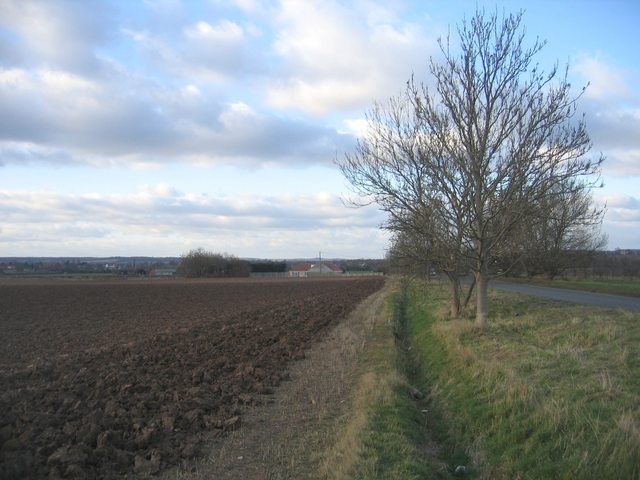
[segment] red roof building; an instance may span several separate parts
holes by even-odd
[[[336,264],[332,262],[324,262],[308,263],[301,263],[293,265],[289,271],[289,276],[296,277],[303,277],[317,275],[335,275],[342,274],[343,270]]]

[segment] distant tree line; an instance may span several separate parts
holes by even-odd
[[[351,260],[347,259],[348,260],[340,260],[336,263],[346,272],[381,272],[386,273],[388,268],[388,261],[385,259],[355,259]]]
[[[88,274],[108,274],[116,276],[145,275],[156,268],[174,266],[178,263],[174,260],[166,261],[149,258],[148,262],[132,259],[123,260],[103,259],[82,260],[58,259],[53,258],[40,261],[15,259],[0,262],[0,274],[35,275]]]
[[[187,253],[182,255],[180,264],[178,268],[178,272],[188,277],[248,277],[250,273],[250,264],[246,261],[240,259],[232,255],[216,253],[205,250],[201,248],[191,250]]]
[[[287,271],[287,263],[283,261],[262,261],[258,262],[250,262],[250,269],[252,273],[281,273]]]
[[[513,270],[510,274],[530,277],[543,276],[549,279],[557,278],[600,279],[620,279],[633,280],[640,279],[640,254],[625,255],[610,251],[595,251],[583,250],[581,251],[566,251],[555,255],[556,263],[548,261],[543,262],[535,269],[528,268],[524,265]]]
[[[534,256],[524,257],[505,271],[505,275],[530,278],[539,277],[550,279],[558,278],[567,279],[622,279],[631,281],[640,279],[640,254],[620,254],[613,251],[581,250],[556,251],[551,257],[554,261],[546,260],[536,263]],[[446,275],[446,273],[438,268],[437,264],[410,252],[397,250],[408,246],[400,246],[396,243],[390,251],[388,257],[391,272],[408,274],[418,276]]]
[[[602,279],[607,278],[623,278],[631,280],[636,279],[640,279],[640,255],[624,255],[607,252],[599,252],[593,257],[590,273],[593,277]]]

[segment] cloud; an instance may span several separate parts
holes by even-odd
[[[179,2],[150,0],[117,25],[119,11],[104,5],[105,23],[97,26],[95,12],[86,2],[28,0],[21,2],[12,0],[2,3],[2,28],[17,45],[24,62],[0,63],[0,164],[33,163],[151,166],[169,162],[248,165],[289,165],[330,164],[336,155],[354,146],[353,127],[341,132],[316,118],[269,111],[259,96],[264,93],[271,104],[316,113],[367,104],[378,95],[387,95],[401,86],[418,56],[424,60],[426,39],[413,24],[399,21],[390,11],[360,7],[348,8],[336,3],[266,4],[238,1],[233,14],[229,6],[189,13]],[[164,29],[168,15],[176,20]],[[262,21],[258,28],[250,21]],[[231,82],[243,84],[235,89]],[[242,16],[250,11],[254,17]]]
[[[609,194],[611,195],[595,194],[594,199],[596,204],[602,206],[606,205],[606,211],[602,227],[602,231],[606,232],[608,237],[608,249],[623,248],[638,248],[638,233],[640,230],[640,198],[632,195],[624,194]]]
[[[631,87],[634,81],[631,73],[615,66],[598,57],[583,56],[575,68],[575,72],[590,84],[580,102],[580,109],[585,112],[587,129],[591,136],[595,151],[602,151],[607,158],[603,166],[603,172],[607,175],[617,176],[640,175],[640,97]]]
[[[609,208],[634,209],[640,210],[640,199],[634,197],[629,195],[620,195],[616,195],[602,196],[602,201],[606,203]]]
[[[190,229],[196,227],[210,231],[231,227],[246,230],[273,228],[298,231],[318,227],[324,228],[338,225],[360,227],[377,227],[382,218],[376,209],[352,209],[344,207],[338,195],[325,193],[267,196],[258,196],[250,194],[235,194],[231,196],[213,196],[181,192],[167,184],[141,185],[138,191],[126,194],[66,194],[48,191],[0,191],[0,208],[6,225],[15,224],[45,223],[88,224],[98,219],[100,224],[137,229],[151,227],[167,230],[183,227]]]
[[[271,81],[267,89],[267,97],[271,105],[281,108],[292,108],[321,115],[330,111],[368,106],[375,100],[387,98],[400,90],[414,69],[422,69],[435,43],[415,24],[398,20],[391,10],[384,9],[380,6],[371,10],[372,5],[368,4],[358,7],[348,8],[337,2],[306,2],[282,1],[276,18],[274,50],[282,59],[284,63],[282,76]]]
[[[606,160],[603,167],[604,172],[608,175],[619,177],[640,176],[640,148],[634,149],[622,149],[612,148],[608,150],[605,150]]]
[[[584,95],[588,98],[599,100],[604,100],[608,102],[612,99],[624,99],[632,97],[632,91],[629,87],[626,82],[627,73],[623,70],[612,65],[597,56],[591,56],[583,55],[573,68],[573,69],[590,83]]]
[[[240,43],[244,40],[244,34],[243,30],[239,25],[232,21],[226,20],[222,20],[219,24],[214,26],[204,21],[200,21],[194,26],[186,30],[186,37],[195,41],[201,41],[212,42],[210,46],[216,46],[213,44],[219,42],[224,44],[227,43],[233,44]]]
[[[154,72],[203,84],[211,83],[226,84],[235,81],[242,81],[265,71],[265,47],[259,40],[260,30],[250,23],[245,25],[226,18],[217,18],[210,20],[187,20],[181,29],[167,31],[162,24],[145,23],[144,28],[136,27],[124,28],[123,33],[139,53],[142,61],[146,61]]]
[[[0,191],[0,214],[3,218],[0,246],[6,255],[26,254],[29,249],[45,254],[63,254],[62,244],[70,246],[67,254],[80,255],[72,250],[83,243],[94,248],[90,255],[112,255],[123,251],[132,252],[130,239],[146,247],[140,253],[156,247],[152,254],[177,255],[197,242],[211,249],[247,256],[311,256],[317,249],[332,250],[335,256],[381,256],[383,251],[385,234],[372,233],[382,221],[381,214],[375,209],[346,209],[336,195],[323,193],[261,197],[248,194],[220,197],[180,192],[166,184],[143,186],[135,193],[102,195],[96,194],[72,195],[53,192]],[[109,245],[119,249],[117,253],[108,249]],[[294,245],[297,250],[288,252]]]
[[[596,110],[591,108],[592,112],[587,119],[587,127],[592,134],[592,138],[595,143],[603,148],[620,149],[640,149],[640,102],[637,107],[637,109],[633,106],[618,108],[607,106],[600,107]]]
[[[4,0],[0,5],[0,27],[16,34],[14,46],[20,53],[14,57],[14,62],[19,58],[21,62],[33,66],[45,65],[52,68],[88,73],[100,69],[100,64],[95,53],[97,47],[108,41],[114,24],[114,10],[105,2],[79,2],[71,0],[59,0],[54,2],[47,0]]]
[[[171,126],[157,109],[152,92],[133,92],[131,85],[114,85],[56,70],[40,69],[32,72],[15,69],[11,71],[0,71],[0,109],[11,114],[0,121],[0,139],[15,141],[27,141],[45,146],[68,149],[72,152],[79,149],[98,155],[117,155],[131,151],[130,147],[137,144],[141,150],[153,150],[154,146],[165,143]]]
[[[350,144],[350,138],[324,126],[279,117],[265,111],[256,111],[245,102],[225,99],[226,93],[207,86],[211,80],[227,80],[256,69],[255,44],[250,43],[256,32],[228,19],[188,21],[177,2],[147,2],[145,24],[151,30],[135,32],[129,28],[112,28],[113,12],[106,7],[104,25],[94,26],[104,8],[90,8],[89,3],[68,1],[54,2],[28,0],[2,2],[0,28],[21,48],[25,63],[0,62],[0,150],[3,154],[0,163],[45,162],[85,163],[94,165],[127,164],[138,166],[168,162],[227,163],[253,165],[268,163],[329,163],[338,149]],[[154,53],[163,69],[135,67],[135,48],[131,48],[131,40]],[[96,53],[106,41],[116,39],[130,51],[125,55],[113,53],[119,60]],[[164,16],[172,11],[184,28],[163,29]]]
[[[99,165],[159,163],[166,162],[227,163],[253,165],[276,163],[299,165],[331,162],[337,152],[351,146],[354,137],[339,133],[333,129],[294,119],[281,118],[271,113],[257,111],[244,102],[227,103],[202,93],[197,86],[190,84],[169,88],[144,79],[124,77],[114,73],[109,82],[88,78],[62,71],[43,69],[32,71],[15,69],[0,69],[0,146],[3,163],[15,163],[29,158],[36,162],[56,161],[64,157],[69,162]]]

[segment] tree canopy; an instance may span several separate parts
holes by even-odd
[[[458,27],[459,46],[453,48],[448,37],[439,41],[442,59],[430,58],[429,69],[432,85],[408,80],[404,93],[372,108],[367,115],[368,131],[353,151],[337,162],[357,195],[378,204],[388,215],[386,228],[419,242],[425,256],[442,267],[454,284],[459,273],[472,273],[476,284],[476,321],[482,327],[488,322],[487,282],[522,246],[520,242],[530,227],[542,225],[551,214],[548,206],[570,201],[576,195],[585,198],[590,189],[598,185],[602,156],[589,157],[591,145],[583,117],[576,115],[576,103],[581,94],[574,95],[566,75],[556,64],[546,73],[533,60],[546,43],[537,39],[527,48],[522,24],[522,12],[502,16],[476,11],[473,17]],[[604,212],[589,206],[572,217],[571,225],[598,225]]]

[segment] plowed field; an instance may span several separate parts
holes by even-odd
[[[243,408],[262,401],[285,377],[287,362],[303,357],[306,348],[321,336],[326,327],[345,317],[357,304],[382,286],[382,278],[351,279],[257,280],[231,281],[87,282],[0,283],[0,478],[109,478],[150,474],[198,454],[203,438],[241,427]]]

